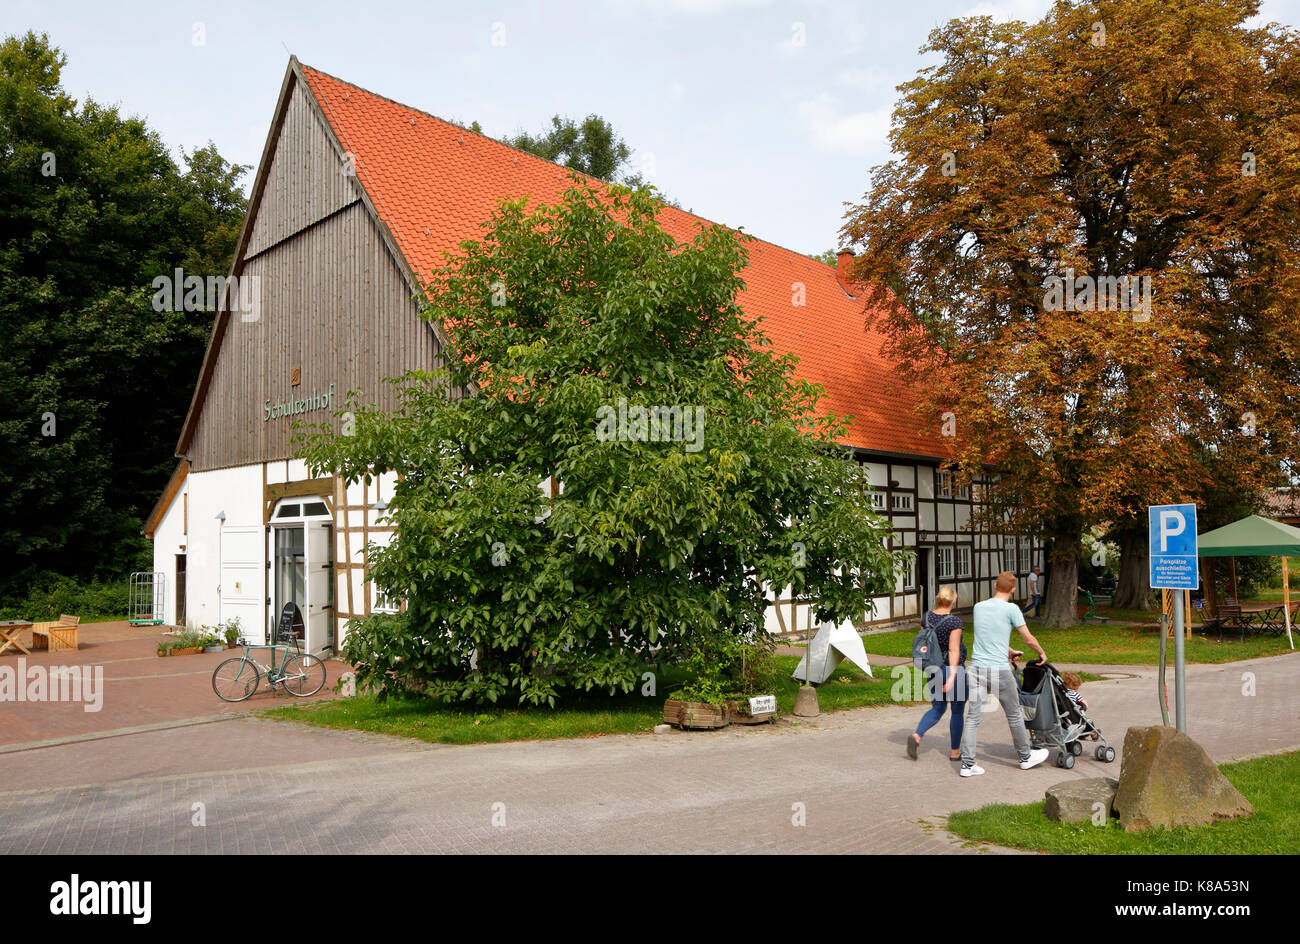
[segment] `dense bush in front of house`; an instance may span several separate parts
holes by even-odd
[[[396,382],[401,407],[391,413],[349,401],[340,436],[321,426],[298,442],[313,473],[354,480],[391,470],[400,477],[386,514],[398,530],[390,546],[371,552],[371,576],[382,593],[407,602],[400,616],[378,615],[352,622],[344,656],[357,667],[358,685],[381,692],[416,689],[453,701],[552,704],[578,692],[630,693],[647,661],[689,659],[762,634],[767,584],[817,600],[818,619],[860,618],[865,600],[893,587],[897,562],[886,548],[889,527],[872,510],[866,473],[837,442],[845,424],[816,412],[821,388],[795,379],[793,357],[773,355],[765,336],[737,305],[748,236],[709,225],[681,244],[658,225],[656,198],[644,191],[594,189],[576,176],[560,205],[529,209],[523,201],[501,203],[483,235],[429,280],[426,316],[448,330],[447,372],[413,374]]]
[[[34,576],[26,586],[9,592],[0,602],[0,619],[26,619],[36,622],[54,620],[64,613],[80,616],[83,621],[127,619],[128,606],[128,583],[126,579],[85,581],[53,573],[41,573]]]

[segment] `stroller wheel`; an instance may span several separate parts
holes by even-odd
[[[1075,764],[1075,759],[1073,753],[1063,753],[1062,756],[1061,766],[1067,769],[1072,769]]]
[[[1107,763],[1113,762],[1115,758],[1115,751],[1112,747],[1106,746],[1099,746],[1096,750],[1096,755],[1098,760]]]
[[[1081,755],[1083,748],[1081,743],[1077,740],[1072,742],[1068,745],[1069,753],[1077,757],[1077,756]]]

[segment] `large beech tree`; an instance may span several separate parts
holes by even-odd
[[[1300,225],[1300,41],[1277,26],[1247,28],[1258,6],[1249,0],[1096,2],[1058,2],[1040,23],[994,23],[989,17],[954,21],[934,31],[923,51],[939,59],[902,88],[890,138],[896,159],[874,170],[870,190],[848,214],[843,235],[866,250],[858,268],[886,309],[876,322],[911,378],[923,381],[925,421],[953,435],[954,460],[967,470],[992,461],[1003,473],[993,512],[1010,529],[1035,531],[1053,542],[1045,620],[1054,626],[1074,624],[1081,533],[1091,523],[1144,523],[1146,504],[1242,493],[1253,497],[1295,454],[1300,347]],[[1092,286],[1104,289],[1105,301],[1087,295]]]
[[[862,618],[868,597],[892,587],[896,561],[885,548],[889,526],[872,512],[864,469],[833,443],[844,433],[841,421],[817,413],[818,388],[793,378],[793,358],[773,355],[759,325],[737,305],[748,238],[721,227],[703,227],[680,244],[656,220],[661,203],[641,189],[591,187],[575,176],[560,205],[530,208],[523,201],[502,203],[480,241],[470,243],[429,281],[426,314],[449,333],[445,373],[404,378],[402,408],[392,413],[358,407],[345,436],[322,430],[305,442],[310,468],[354,479],[392,469],[401,475],[387,511],[398,530],[389,547],[374,550],[372,576],[378,588],[408,604],[397,616],[377,615],[350,624],[346,653],[361,681],[382,691],[399,684],[455,700],[549,703],[584,690],[631,691],[652,649],[707,653],[763,632],[764,583],[816,599],[818,619]],[[692,410],[681,437],[649,442],[638,409]]]

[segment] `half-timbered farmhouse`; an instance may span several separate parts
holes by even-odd
[[[154,543],[155,570],[165,575],[163,615],[167,623],[208,626],[237,616],[247,637],[262,638],[286,602],[296,602],[305,616],[308,646],[314,651],[336,646],[351,619],[387,605],[367,580],[365,546],[391,538],[382,513],[391,478],[369,485],[310,478],[289,447],[293,419],[327,419],[350,389],[381,405],[394,406],[386,378],[436,366],[443,346],[439,331],[417,315],[417,280],[442,262],[442,252],[477,234],[499,199],[526,196],[538,203],[556,202],[570,173],[551,163],[290,60],[283,82],[230,273],[232,283],[217,316],[177,448],[180,464],[145,525]],[[1042,553],[1028,538],[970,530],[971,496],[939,470],[944,450],[939,429],[922,429],[898,390],[878,338],[864,329],[863,305],[847,275],[852,256],[842,253],[838,269],[761,240],[752,243],[741,303],[749,314],[761,317],[776,350],[798,355],[800,376],[824,385],[827,409],[854,419],[847,442],[869,469],[879,508],[894,522],[893,542],[916,550],[916,566],[896,583],[894,595],[874,599],[862,622],[885,622],[917,613],[940,584],[955,584],[962,607],[991,592],[991,580],[1003,568],[1026,574]],[[808,627],[809,607],[778,598],[768,613],[769,628],[780,633]],[[703,219],[668,206],[660,221],[677,239],[687,239]]]

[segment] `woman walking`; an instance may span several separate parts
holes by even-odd
[[[909,757],[916,761],[922,736],[941,719],[946,708],[950,708],[950,760],[961,760],[960,748],[963,732],[966,696],[965,664],[967,652],[962,636],[962,620],[951,612],[956,602],[956,592],[952,587],[946,586],[937,590],[934,609],[925,615],[926,624],[936,632],[943,661],[941,690],[933,691],[931,707],[922,718],[916,730],[907,740],[907,750]]]

